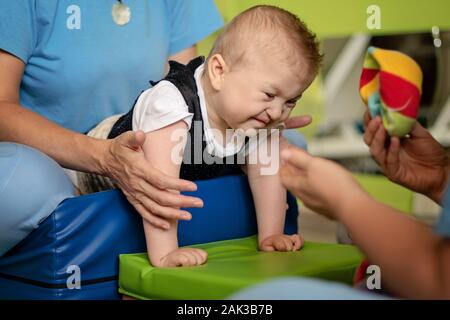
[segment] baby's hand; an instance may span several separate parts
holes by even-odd
[[[303,237],[297,234],[291,235],[287,235],[281,234],[279,235],[273,235],[266,238],[260,242],[259,247],[260,251],[297,251],[302,247],[304,242]]]
[[[161,259],[161,267],[175,267],[182,266],[184,267],[201,265],[205,263],[207,259],[207,254],[204,250],[193,248],[178,248],[167,255]]]

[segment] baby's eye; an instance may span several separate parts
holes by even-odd
[[[289,108],[294,108],[296,106],[297,100],[292,100],[294,101],[288,101],[286,102],[286,106]]]
[[[264,92],[267,98],[272,99],[275,97],[275,94],[270,93],[266,92]]]

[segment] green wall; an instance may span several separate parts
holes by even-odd
[[[321,38],[343,36],[355,33],[389,34],[424,31],[431,31],[432,26],[437,26],[443,29],[450,29],[450,0],[323,0],[269,0],[265,1],[249,0],[215,0],[225,22],[229,22],[235,15],[252,6],[259,4],[266,4],[275,5],[286,9],[298,15],[309,27],[314,32]],[[311,125],[301,130],[306,136],[308,140],[312,138],[319,122],[323,115],[322,85],[321,78],[317,76],[316,80],[305,93],[299,104],[293,111],[293,115],[306,114],[312,115],[315,120]],[[381,30],[368,30],[367,21],[370,15],[366,12],[369,5],[379,5],[381,15]],[[198,49],[200,54],[207,55],[212,45],[216,35],[212,35],[199,44]]]
[[[436,25],[442,28],[450,28],[450,0],[444,0],[321,0],[271,0],[266,1],[246,0],[215,0],[226,21],[227,21],[243,10],[257,4],[269,4],[282,7],[298,15],[321,37],[343,35],[357,32],[388,33],[395,33],[409,31],[423,31],[430,30],[432,26]],[[369,5],[379,5],[381,12],[381,29],[372,31],[367,29],[366,22],[369,15],[366,11]]]

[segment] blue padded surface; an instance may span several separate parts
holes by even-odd
[[[141,219],[119,190],[114,190],[64,200],[58,207],[35,231],[0,259],[0,299],[120,299],[117,291],[118,255],[124,253],[146,252],[145,241]],[[254,207],[246,176],[238,175],[197,182],[198,191],[191,193],[203,199],[205,205],[203,209],[189,209],[194,218],[189,222],[179,222],[179,242],[181,246],[244,237],[257,233]],[[297,218],[298,208],[295,198],[289,195],[288,199],[289,209],[287,215],[285,232],[294,234],[297,230]],[[66,283],[71,274],[66,272],[71,265],[79,266],[81,273],[81,289],[68,289]]]

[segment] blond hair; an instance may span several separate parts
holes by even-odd
[[[210,57],[215,54],[221,54],[227,63],[232,67],[246,60],[247,54],[252,51],[259,52],[269,49],[273,55],[278,52],[285,53],[284,57],[292,63],[298,62],[299,56],[303,57],[311,68],[312,72],[317,73],[321,63],[322,57],[319,51],[319,45],[315,35],[308,28],[297,16],[288,11],[278,7],[266,5],[258,5],[246,10],[234,18],[224,29],[216,41],[208,57]]]

